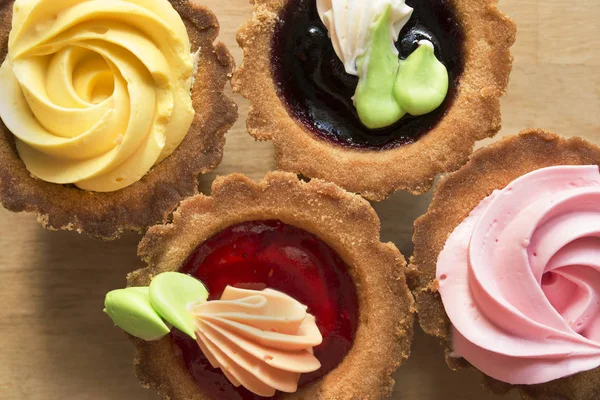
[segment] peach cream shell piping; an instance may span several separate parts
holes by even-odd
[[[301,373],[306,373],[318,370],[321,364],[313,354],[312,348],[322,343],[322,337],[316,324],[315,317],[307,313],[306,307],[288,295],[271,289],[257,290],[247,290],[227,286],[219,300],[204,302],[193,306],[191,310],[195,321],[197,342],[213,368],[220,368],[226,376],[236,387],[241,386],[260,396],[269,397],[274,395],[276,390],[292,393],[297,390]]]

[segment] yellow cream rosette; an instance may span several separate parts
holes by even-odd
[[[0,69],[0,83],[3,93],[0,97],[0,116],[9,130],[15,135],[17,149],[28,170],[39,179],[58,184],[72,183],[85,190],[105,192],[118,190],[139,180],[156,164],[172,153],[182,141],[188,131],[194,116],[190,91],[194,67],[187,31],[182,19],[167,0],[15,0],[8,55]]]

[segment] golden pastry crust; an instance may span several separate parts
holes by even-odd
[[[306,183],[299,180],[295,174],[274,171],[258,184],[238,173],[217,179],[213,184],[211,197],[199,195],[183,201],[174,213],[173,223],[151,227],[138,247],[139,254],[149,267],[128,274],[128,285],[148,285],[154,275],[167,271],[177,271],[198,245],[228,227],[245,221],[275,219],[300,227],[316,235],[334,249],[348,265],[350,274],[356,284],[359,303],[359,321],[354,345],[340,365],[319,381],[300,388],[295,394],[279,393],[278,398],[295,399],[380,399],[391,395],[394,382],[391,375],[409,356],[413,327],[414,303],[405,281],[405,259],[393,244],[380,242],[380,222],[375,212],[366,200],[343,190],[334,184],[316,180]],[[160,341],[150,342],[134,339],[137,347],[135,362],[137,375],[144,386],[157,390],[166,399],[205,400],[194,380],[173,348],[172,340],[168,336]]]
[[[457,11],[459,21],[465,29],[465,65],[453,104],[437,126],[414,143],[383,151],[352,149],[333,144],[318,138],[290,115],[280,97],[272,75],[271,60],[271,41],[279,19],[278,15],[288,0],[254,0],[254,16],[238,32],[237,39],[244,52],[243,64],[234,72],[232,83],[234,90],[250,100],[251,106],[247,122],[248,132],[258,140],[272,140],[276,149],[276,162],[280,169],[334,182],[348,190],[362,195],[370,200],[381,201],[396,190],[404,189],[419,194],[429,190],[436,174],[457,169],[466,162],[473,149],[475,141],[494,136],[501,127],[499,98],[505,93],[512,64],[512,57],[509,50],[515,40],[516,30],[514,23],[496,8],[497,0],[449,0]]]
[[[480,202],[496,189],[501,189],[520,176],[538,169],[555,165],[600,165],[600,148],[580,138],[565,139],[544,130],[531,129],[522,132],[517,136],[508,137],[474,153],[470,160],[463,168],[443,178],[437,187],[427,213],[416,220],[413,241],[415,245],[408,272],[410,284],[416,299],[420,325],[427,334],[438,337],[447,348],[446,359],[449,367],[456,370],[470,366],[464,359],[449,358],[451,348],[450,324],[437,289],[437,282],[435,276],[437,259],[449,236]],[[590,400],[600,398],[600,368],[543,384],[514,386],[485,377],[487,387],[497,393],[504,393],[517,386],[522,392],[523,399],[554,400]]]
[[[183,198],[198,193],[198,176],[214,169],[222,159],[225,134],[237,119],[237,108],[234,102],[223,94],[223,89],[229,78],[234,65],[233,57],[222,43],[214,43],[219,31],[219,25],[213,13],[205,7],[193,4],[186,0],[169,0],[180,14],[187,28],[194,53],[200,47],[200,60],[195,82],[192,91],[192,99],[196,114],[189,132],[178,148],[168,157],[149,171],[140,181],[120,190],[106,193],[90,192],[68,185],[53,184],[35,178],[29,173],[16,150],[14,137],[0,120],[0,202],[7,209],[14,212],[32,212],[38,214],[38,219],[48,230],[71,230],[107,240],[118,238],[124,230],[142,231],[152,224],[164,221]],[[0,20],[4,28],[0,30],[0,59],[4,60],[7,54],[9,30],[11,26],[13,1],[4,1],[0,6]]]

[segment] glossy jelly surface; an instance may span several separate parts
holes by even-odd
[[[436,126],[452,105],[463,69],[463,49],[464,35],[450,0],[407,0],[406,3],[414,9],[412,16],[401,32],[397,44],[400,59],[404,59],[416,49],[420,40],[427,39],[434,44],[436,57],[446,66],[449,73],[450,83],[448,94],[443,104],[431,113],[417,117],[407,115],[393,125],[382,129],[371,130],[363,125],[358,116],[352,100],[359,78],[346,73],[342,63],[336,55],[326,29],[317,13],[315,0],[289,0],[283,11],[274,36],[271,56],[274,76],[280,97],[287,107],[289,113],[314,134],[321,138],[341,146],[368,149],[388,149],[413,142]]]
[[[301,375],[300,386],[314,381],[325,375],[340,363],[352,346],[358,321],[358,304],[355,284],[348,273],[348,267],[335,251],[316,236],[304,230],[276,220],[247,222],[226,229],[205,242],[196,249],[182,267],[180,271],[200,279],[207,287],[210,293],[209,299],[218,299],[227,285],[250,289],[260,290],[267,287],[284,292],[308,306],[308,311],[316,317],[316,322],[323,336],[323,343],[313,350],[322,365],[318,371]],[[188,369],[204,393],[214,399],[261,399],[242,388],[235,388],[225,377],[220,370],[212,368],[196,343],[186,335],[174,329],[171,335]]]

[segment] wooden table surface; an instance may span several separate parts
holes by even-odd
[[[125,273],[143,266],[136,256],[137,235],[130,234],[115,242],[105,243],[70,233],[49,232],[42,229],[32,215],[15,215],[0,209],[0,400],[111,399],[158,399],[157,395],[139,387],[132,370],[132,349],[124,334],[101,312],[106,291],[125,286]],[[543,127],[564,135],[579,135],[600,144],[600,47],[598,21],[600,17],[600,0],[578,0],[570,2],[555,0],[501,0],[500,8],[517,22],[519,33],[513,51],[515,62],[508,94],[503,100],[503,135],[515,133],[526,127]],[[445,366],[438,343],[417,331],[411,359],[397,372],[396,399],[417,400],[475,400],[498,399],[482,391],[478,373],[451,373]],[[216,174],[244,172],[257,180],[274,167],[270,143],[256,143],[245,133],[246,102],[237,95],[241,118],[228,134],[224,160],[216,172],[203,178],[202,189],[206,192]],[[412,222],[427,209],[430,195],[415,197],[405,193],[397,193],[387,200],[375,206],[382,220],[382,239],[395,242],[407,257],[411,254]],[[235,33],[239,25],[250,16],[251,7],[246,0],[203,0],[219,17],[222,27],[220,39],[228,45],[239,64],[242,54],[235,41]],[[513,394],[503,398],[515,400],[518,396]]]

